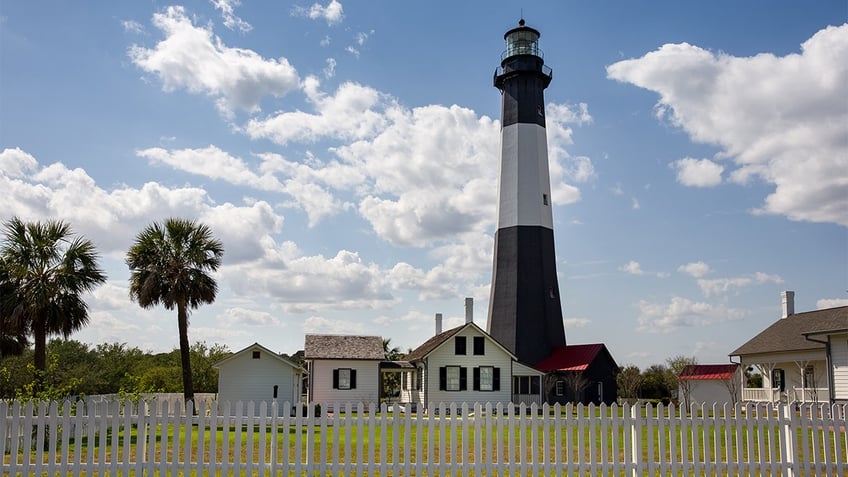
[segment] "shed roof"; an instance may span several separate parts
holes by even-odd
[[[844,306],[794,314],[778,320],[728,355],[737,356],[788,351],[800,351],[824,348],[824,344],[807,340],[804,335],[825,331],[848,328],[848,306]]]
[[[383,360],[385,357],[382,338],[378,336],[340,335],[325,335],[307,334],[305,338],[304,359],[340,359],[363,360]]]
[[[593,344],[569,345],[556,347],[552,353],[534,366],[538,370],[546,372],[563,371],[585,371],[606,346],[600,343]]]
[[[689,365],[684,368],[677,377],[682,380],[723,380],[732,379],[739,365],[734,362],[729,364],[703,364]]]

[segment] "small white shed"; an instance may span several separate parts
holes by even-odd
[[[722,405],[726,403],[733,404],[739,401],[739,390],[741,386],[740,367],[736,362],[728,364],[702,364],[686,366],[678,376],[679,384],[678,396],[682,403],[688,395],[688,402],[684,404],[688,406],[692,404],[710,406],[714,404]]]
[[[258,413],[260,402],[265,401],[269,405],[276,399],[282,408],[283,403],[288,402],[294,405],[300,402],[301,385],[305,370],[293,362],[271,351],[257,342],[213,365],[219,370],[218,385],[218,401],[223,402],[230,401],[233,411],[238,400],[242,402],[246,411],[248,402],[253,401],[255,405],[255,412]]]
[[[340,405],[356,405],[361,403],[367,406],[380,404],[380,364],[385,358],[382,338],[378,336],[334,335],[319,335],[307,334],[305,338],[304,357],[308,365],[308,402],[324,405],[327,411],[331,411]]]

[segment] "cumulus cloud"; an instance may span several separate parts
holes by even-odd
[[[303,322],[303,330],[305,333],[326,334],[354,334],[361,335],[365,333],[365,328],[363,324],[349,321],[328,319],[320,316],[310,316]]]
[[[195,26],[183,7],[173,6],[153,15],[153,23],[166,37],[152,48],[134,45],[129,50],[129,55],[134,64],[146,72],[156,75],[160,80],[165,91],[174,91],[183,87],[190,92],[205,94],[215,99],[220,111],[229,116],[236,108],[252,112],[258,111],[261,99],[267,95],[279,97],[300,88],[298,74],[285,58],[276,59],[265,59],[252,50],[228,47],[212,33],[211,26]]]
[[[280,321],[268,312],[254,310],[238,307],[233,307],[225,310],[219,318],[229,326],[239,326],[243,325],[250,326],[281,326]]]
[[[651,333],[667,333],[683,327],[702,326],[723,321],[740,319],[745,316],[745,311],[715,305],[705,302],[695,302],[686,298],[675,296],[667,303],[653,303],[643,300],[638,303],[640,313],[637,319],[638,330]]]
[[[639,58],[620,61],[607,67],[607,77],[656,92],[660,97],[657,104],[657,114],[684,130],[694,141],[717,145],[734,166],[728,175],[731,181],[742,183],[757,179],[773,185],[774,189],[754,213],[779,214],[794,220],[848,224],[848,183],[845,179],[848,168],[848,144],[845,140],[845,125],[848,121],[845,99],[848,94],[848,24],[824,28],[802,44],[800,52],[780,57],[769,53],[748,57],[737,57],[724,53],[715,53],[687,43],[665,45]],[[685,162],[677,166],[690,185],[709,186],[718,180],[717,164]]]
[[[243,20],[234,14],[234,9],[241,3],[237,0],[209,0],[216,9],[220,11],[226,27],[232,30],[238,30],[242,32],[247,32],[252,30],[252,26],[247,22]]]
[[[564,319],[564,324],[566,328],[581,328],[587,326],[591,323],[591,320],[586,318],[572,317]]]
[[[817,300],[816,305],[817,310],[837,307],[848,306],[848,298],[837,298],[833,299],[823,299]]]
[[[696,159],[687,157],[671,163],[671,167],[677,172],[677,181],[683,185],[695,187],[709,187],[721,184],[724,167],[708,159]]]
[[[344,17],[343,5],[336,0],[331,0],[325,7],[317,2],[309,7],[295,6],[292,10],[292,15],[309,18],[315,20],[324,20],[328,25],[332,26],[341,23]]]
[[[709,265],[701,261],[696,262],[692,262],[679,266],[677,271],[688,274],[696,278],[700,278],[711,272]]]
[[[768,274],[761,272],[757,272],[750,276],[711,279],[698,279],[697,282],[703,293],[707,297],[727,294],[735,289],[743,288],[757,284],[773,283],[778,284],[783,283],[783,279],[777,275]]]
[[[34,170],[38,164],[37,160],[30,154],[18,148],[8,148],[0,152],[0,169],[7,178],[18,178],[23,176],[28,172]]]
[[[643,270],[641,269],[641,265],[635,261],[631,261],[626,264],[619,267],[619,270],[634,275],[640,275],[644,274]]]

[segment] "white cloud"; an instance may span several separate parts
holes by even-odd
[[[672,162],[671,167],[677,171],[677,181],[683,185],[695,187],[709,187],[721,184],[724,167],[708,159],[694,159],[689,157]]]
[[[707,264],[702,261],[692,262],[679,266],[677,271],[688,274],[696,278],[700,278],[711,272],[711,269],[708,264]]]
[[[777,275],[772,275],[760,272],[757,272],[751,276],[711,279],[698,279],[697,283],[706,297],[726,294],[735,289],[746,287],[757,284],[770,283],[778,284],[783,283],[783,279]]]
[[[332,26],[341,23],[344,17],[343,5],[336,0],[331,0],[326,6],[316,3],[309,7],[295,6],[292,10],[292,15],[297,16],[306,17],[315,20],[322,19],[326,21],[328,25]]]
[[[620,267],[619,266],[619,271],[623,271],[630,274],[635,275],[640,275],[644,274],[643,270],[641,269],[641,265],[635,261],[631,261],[626,264]]]
[[[640,313],[637,319],[638,327],[640,331],[652,333],[667,333],[685,327],[702,326],[723,321],[740,319],[745,316],[745,311],[713,305],[705,302],[694,302],[686,298],[675,296],[667,304],[659,303],[652,303],[642,300],[638,304]]]
[[[573,328],[582,328],[588,326],[592,320],[585,318],[572,317],[564,319],[564,324],[566,329]]]
[[[261,190],[281,192],[284,186],[271,174],[258,175],[250,170],[245,162],[238,157],[234,157],[215,146],[211,145],[205,148],[197,149],[168,150],[161,148],[152,148],[136,151],[137,156],[146,158],[153,164],[165,164],[175,169],[218,180],[223,180],[235,185],[245,185]]]
[[[232,30],[237,29],[242,32],[247,32],[252,30],[252,26],[247,22],[243,20],[234,14],[234,7],[240,5],[240,0],[209,0],[216,9],[220,11],[226,27]]]
[[[326,58],[326,64],[327,66],[323,69],[325,78],[331,78],[335,76],[336,60],[333,58]]]
[[[0,171],[6,176],[10,178],[18,178],[35,169],[38,164],[37,160],[30,154],[16,147],[15,149],[6,148],[0,154]]]
[[[840,26],[830,26],[818,32],[801,45],[801,52],[780,57],[766,53],[750,57],[736,57],[723,53],[714,53],[689,44],[667,44],[639,58],[621,61],[607,67],[608,77],[659,93],[658,113],[688,133],[694,141],[717,145],[735,165],[729,176],[732,181],[744,183],[755,178],[774,185],[774,190],[754,213],[779,214],[794,220],[848,224],[848,180],[848,144],[845,140],[845,125],[848,121],[848,109],[844,106],[848,91],[848,24]],[[703,181],[716,181],[715,166]]]
[[[318,316],[310,316],[303,322],[303,332],[313,334],[356,334],[360,335],[366,332],[363,324],[355,322],[339,320],[333,320]]]
[[[816,309],[818,310],[837,307],[848,306],[848,298],[836,298],[834,299],[821,299],[817,300],[816,305]]]
[[[569,124],[583,125],[592,122],[587,103],[581,103],[575,107],[571,105],[550,103],[546,107],[546,130],[550,171],[552,201],[559,206],[580,201],[580,190],[572,183],[586,183],[595,177],[595,170],[590,158],[583,156],[571,156],[564,147],[573,143],[572,137],[573,131]]]
[[[267,95],[282,96],[299,88],[299,79],[296,71],[285,58],[276,59],[265,59],[252,50],[227,47],[209,28],[195,26],[182,7],[173,6],[153,15],[153,24],[164,33],[165,38],[152,49],[134,45],[129,49],[129,56],[138,67],[159,77],[166,92],[184,88],[193,93],[206,94],[216,99],[216,104],[221,112],[228,115],[236,109],[257,112],[262,97]]]
[[[237,307],[233,307],[225,310],[220,318],[228,327],[241,326],[285,326],[285,324],[281,324],[280,321],[268,312],[254,310]]]
[[[134,20],[126,20],[121,22],[121,24],[125,31],[127,32],[139,34],[144,32],[144,28],[142,24]]]

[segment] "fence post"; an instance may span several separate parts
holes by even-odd
[[[639,477],[641,466],[641,423],[640,419],[641,407],[638,403],[633,405],[630,409],[631,444],[632,476],[635,477]]]
[[[796,464],[795,449],[795,444],[796,440],[792,423],[792,412],[790,408],[790,404],[781,404],[779,407],[779,419],[782,423],[783,434],[780,440],[782,460],[784,464],[785,474],[788,477],[795,477],[795,468]]]

